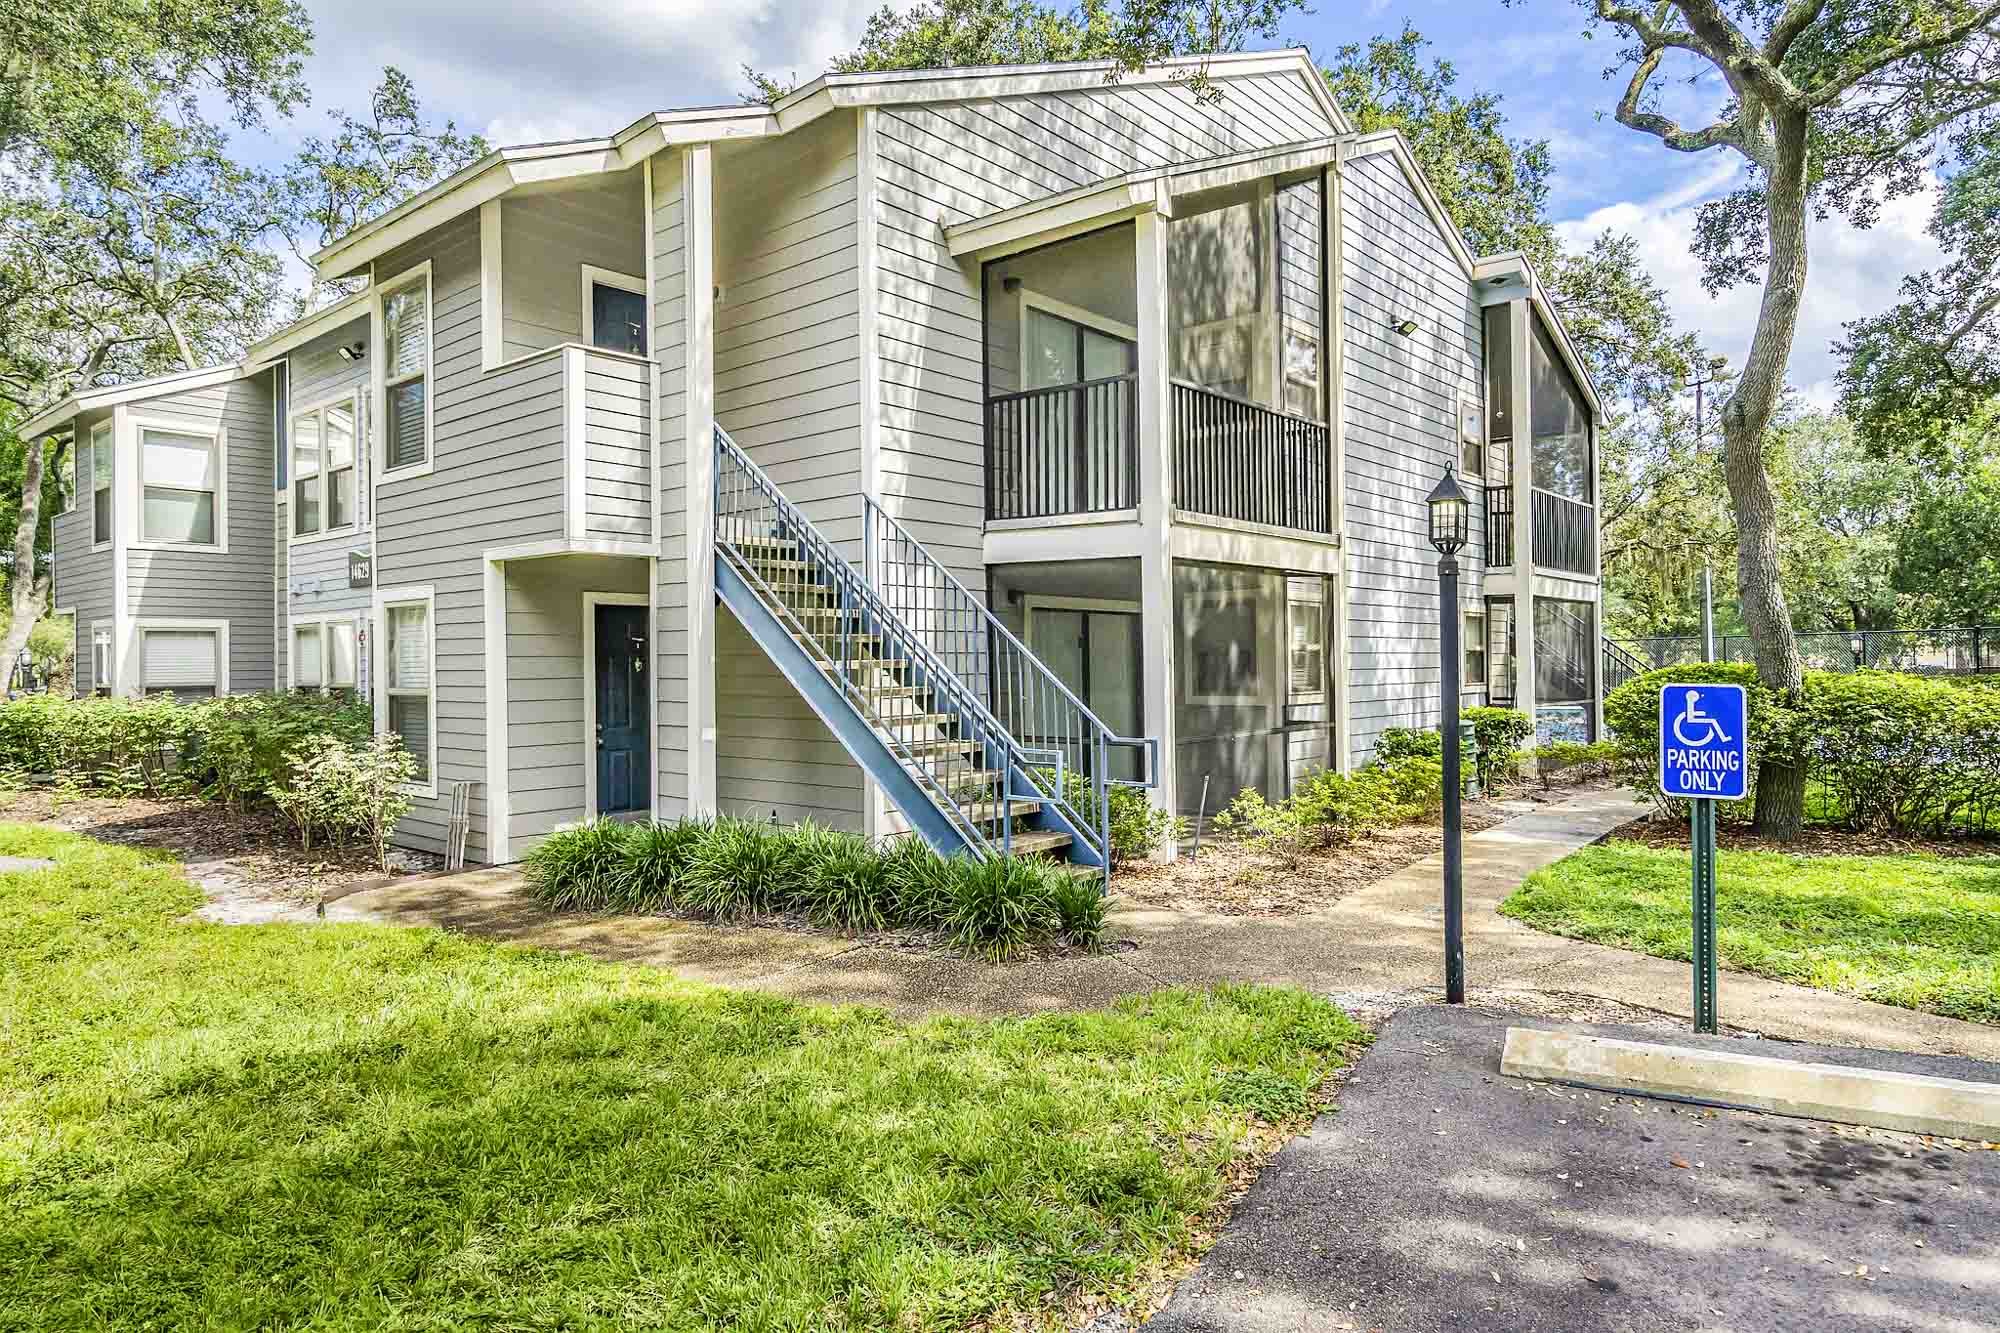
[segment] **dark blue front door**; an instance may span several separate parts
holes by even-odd
[[[595,607],[595,723],[597,814],[615,814],[648,809],[650,797],[648,717],[647,612],[643,606],[602,605]]]
[[[646,351],[646,299],[643,294],[602,283],[592,285],[592,342],[594,346],[644,355]]]

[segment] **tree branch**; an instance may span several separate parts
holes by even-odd
[[[1655,46],[1642,56],[1615,111],[1616,120],[1629,128],[1655,136],[1665,145],[1678,151],[1693,153],[1724,145],[1745,149],[1736,121],[1718,122],[1698,131],[1689,132],[1669,117],[1642,109],[1641,102],[1647,85],[1658,70],[1665,48]],[[1600,0],[1600,10],[1608,7]]]
[[[1990,3],[1957,23],[1944,28],[1915,34],[1901,41],[1848,63],[1829,81],[1816,88],[1805,98],[1804,105],[1813,109],[1831,104],[1870,75],[1912,57],[1953,45],[2000,17],[2000,3]]]
[[[1825,7],[1825,0],[1793,0],[1792,4],[1782,13],[1774,24],[1762,50],[1764,57],[1774,65],[1781,64],[1792,45],[1803,32],[1818,20]]]

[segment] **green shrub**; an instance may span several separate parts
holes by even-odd
[[[891,919],[886,860],[858,835],[833,832],[796,850],[801,857],[808,919],[816,925],[854,932],[883,929]]]
[[[964,857],[957,869],[943,924],[953,944],[966,954],[998,960],[1013,956],[1058,925],[1046,876],[1067,874],[1053,866],[1017,858],[989,857]]]
[[[720,921],[734,920],[753,913],[792,906],[801,881],[794,853],[795,842],[781,827],[724,815],[692,847],[681,904],[699,913]]]
[[[1065,866],[1032,859],[940,855],[914,837],[901,838],[879,851],[858,836],[808,824],[785,827],[727,818],[635,826],[597,819],[555,832],[535,847],[522,864],[536,901],[553,910],[612,910],[650,912],[672,907],[714,920],[735,920],[762,911],[800,910],[816,925],[850,931],[916,926],[940,931],[967,953],[999,958],[1058,933],[1090,949],[1099,946],[1106,908],[1100,879],[1075,875]]]
[[[1048,901],[1059,931],[1071,942],[1094,952],[1099,948],[1110,901],[1100,878],[1067,871],[1048,877],[1045,887]]]
[[[1518,772],[1521,749],[1534,734],[1534,721],[1524,711],[1508,708],[1476,707],[1463,711],[1462,724],[1476,742],[1478,778],[1482,788],[1490,790],[1503,785]]]
[[[1569,742],[1554,742],[1537,748],[1531,755],[1542,785],[1549,788],[1559,777],[1574,782],[1609,776],[1618,760],[1619,748],[1615,742],[1604,741],[1588,744]]]
[[[1108,787],[1111,857],[1113,867],[1148,858],[1169,839],[1184,837],[1186,821],[1154,805],[1143,788],[1113,784]],[[1099,814],[1096,796],[1087,777],[1073,769],[1063,770],[1063,798],[1094,829]],[[1043,791],[1054,791],[1055,775],[1051,768],[1035,769],[1035,777]]]
[[[1357,776],[1366,788],[1383,824],[1403,823],[1439,818],[1443,809],[1443,766],[1441,758],[1408,756],[1387,761],[1378,761],[1364,768]]]
[[[1390,761],[1413,757],[1442,759],[1443,751],[1442,737],[1439,731],[1407,727],[1392,727],[1384,730],[1377,738],[1373,753],[1374,761]]]
[[[1754,665],[1738,663],[1698,663],[1673,666],[1641,674],[1613,690],[1604,701],[1604,719],[1616,745],[1616,776],[1664,809],[1685,805],[1662,798],[1658,781],[1658,712],[1661,686],[1685,683],[1742,684],[1746,690],[1749,721],[1750,792],[1743,803],[1730,803],[1745,812],[1754,798],[1755,767],[1766,754],[1776,757],[1798,753],[1798,701],[1782,701],[1761,685]]]
[[[603,910],[609,907],[624,864],[624,850],[631,837],[633,826],[606,819],[593,819],[575,826],[555,831],[541,841],[522,860],[522,870],[534,897],[545,906],[557,910]]]
[[[387,871],[388,840],[412,802],[407,787],[415,778],[416,760],[392,737],[380,736],[352,742],[324,734],[310,737],[291,753],[285,778],[267,793],[274,804],[290,819],[300,835],[302,850],[310,851],[315,834],[339,848],[357,840],[370,848],[378,868]]]
[[[653,913],[680,904],[695,847],[713,830],[711,821],[688,820],[670,823],[652,822],[634,826],[621,848],[607,904],[615,910],[638,913]]]

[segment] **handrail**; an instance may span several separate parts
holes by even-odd
[[[1022,744],[945,659],[963,649],[949,645],[942,651],[911,624],[864,570],[856,568],[718,426],[714,431],[717,456],[715,495],[717,553],[756,593],[832,679],[844,699],[866,719],[968,847],[984,852],[1011,852],[1016,774],[1032,774],[1047,748]],[[926,691],[932,700],[919,714],[955,717],[960,733],[937,747],[898,733],[898,715],[882,710],[885,698],[913,701]],[[1085,821],[1062,795],[1038,790],[1032,799],[1057,811],[1079,843],[1097,853],[1108,874],[1108,797],[1096,821]],[[804,573],[783,586],[800,598],[831,599],[828,606],[798,606],[766,578],[748,549],[754,543],[778,563],[803,566]],[[997,811],[998,840],[983,829],[979,807]],[[805,624],[808,611],[835,619],[832,630],[816,630]],[[860,657],[863,643],[879,640],[882,646],[875,665]],[[883,668],[901,668],[904,684],[883,685]],[[1095,739],[1102,773],[1102,751],[1119,740],[1106,731]],[[925,551],[923,559],[949,577]],[[955,578],[950,586],[970,598]]]
[[[1127,381],[1136,382],[1138,378],[1137,372],[1125,372],[1120,374],[1089,379],[990,394],[985,400],[989,404],[1017,401],[1040,395],[1051,395],[1064,394],[1112,383]]]
[[[1091,761],[1070,763],[1090,782],[1093,809],[1087,816],[1070,802],[1058,765],[1054,793],[1041,793],[1074,828],[1091,830],[1085,841],[1109,863],[1109,787],[1157,788],[1160,762],[1157,739],[1122,737],[1090,709],[1054,672],[942,563],[872,497],[864,497],[864,570],[903,621],[927,628],[941,641],[930,646],[945,655],[958,676],[979,682],[997,721],[1020,751],[1056,752]],[[1110,750],[1137,747],[1145,753],[1144,777],[1133,781],[1110,776]]]

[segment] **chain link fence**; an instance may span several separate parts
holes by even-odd
[[[1862,668],[1942,676],[2000,673],[2000,626],[1800,633],[1796,643],[1808,669],[1846,672]],[[1606,642],[1644,664],[1646,670],[1704,661],[1700,635],[1610,639]],[[1748,635],[1718,636],[1716,657],[1723,662],[1754,662],[1754,651]]]

